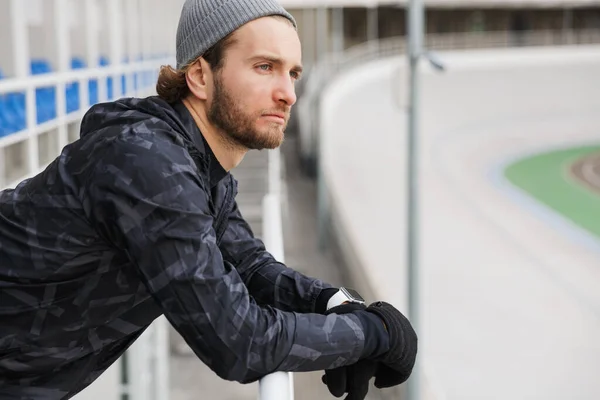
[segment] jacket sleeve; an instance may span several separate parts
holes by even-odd
[[[94,154],[87,157],[87,177],[83,196],[84,208],[91,222],[104,239],[127,254],[147,289],[163,311],[166,317],[204,363],[224,379],[245,383],[254,381],[274,371],[305,371],[320,370],[354,363],[361,357],[365,344],[361,320],[354,314],[339,315],[301,314],[258,305],[250,296],[238,272],[229,261],[224,260],[216,242],[208,195],[194,163],[185,150],[168,139],[159,140],[160,132],[153,132],[143,137],[123,133],[124,138],[112,139],[101,152],[94,148]]]
[[[332,288],[332,286],[318,279],[306,276],[290,268],[279,262],[267,251],[263,242],[259,239],[254,237],[252,230],[242,215],[236,202],[229,216],[227,228],[221,240],[220,247],[225,260],[235,266],[253,298],[260,304],[270,305],[276,308],[286,311],[293,311],[303,313],[322,312],[325,310],[317,310],[317,299],[324,289]]]

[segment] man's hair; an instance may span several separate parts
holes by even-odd
[[[228,48],[236,42],[235,36],[236,30],[222,39],[204,53],[186,65],[179,69],[174,68],[168,65],[161,66],[156,86],[157,93],[160,98],[171,104],[181,100],[188,96],[190,91],[187,85],[186,74],[190,67],[201,58],[205,59],[215,74],[219,72],[223,67],[225,62],[225,53]],[[270,17],[276,18],[287,22],[292,26],[294,26],[290,20],[280,15],[271,15]]]
[[[162,99],[171,104],[183,99],[190,93],[186,79],[186,74],[189,69],[194,63],[198,62],[200,58],[204,58],[210,66],[214,73],[218,73],[224,65],[225,52],[231,45],[235,43],[234,32],[219,41],[202,55],[189,63],[180,69],[176,69],[170,66],[161,66],[157,82],[156,89],[158,96]]]

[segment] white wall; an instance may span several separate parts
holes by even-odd
[[[14,74],[14,64],[13,60],[10,56],[13,52],[13,43],[9,40],[3,40],[11,36],[11,26],[10,19],[11,21],[10,4],[10,0],[0,0],[0,38],[3,38],[0,41],[0,66],[5,76],[10,76]]]
[[[71,57],[76,57],[86,61],[87,53],[86,31],[87,27],[85,9],[85,1],[79,0],[68,0],[69,14],[68,20],[70,25],[69,34]]]
[[[33,0],[29,0],[28,6],[30,6],[32,11],[29,15],[29,53],[31,58],[41,59],[49,60],[52,69],[56,70],[58,66],[56,41],[54,31],[54,1]]]

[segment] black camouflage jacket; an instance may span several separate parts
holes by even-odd
[[[271,372],[319,370],[356,362],[365,344],[360,320],[352,314],[325,316],[315,312],[315,300],[326,284],[300,274],[277,262],[254,236],[236,206],[237,181],[218,164],[184,105],[171,106],[155,97],[144,99],[126,99],[93,106],[83,119],[80,139],[65,147],[61,153],[42,173],[0,193],[0,399],[67,399],[91,383],[132,344],[154,319],[163,313],[203,362],[224,379],[249,383]]]

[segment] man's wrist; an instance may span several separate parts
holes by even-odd
[[[384,322],[378,315],[365,311],[359,311],[354,313],[359,319],[362,325],[365,338],[363,353],[361,358],[365,358],[374,359],[388,352],[390,348],[390,338]]]
[[[339,290],[338,288],[326,288],[321,290],[321,291],[317,298],[315,305],[315,312],[318,313],[323,314],[328,310],[327,305],[331,297],[335,295]]]

